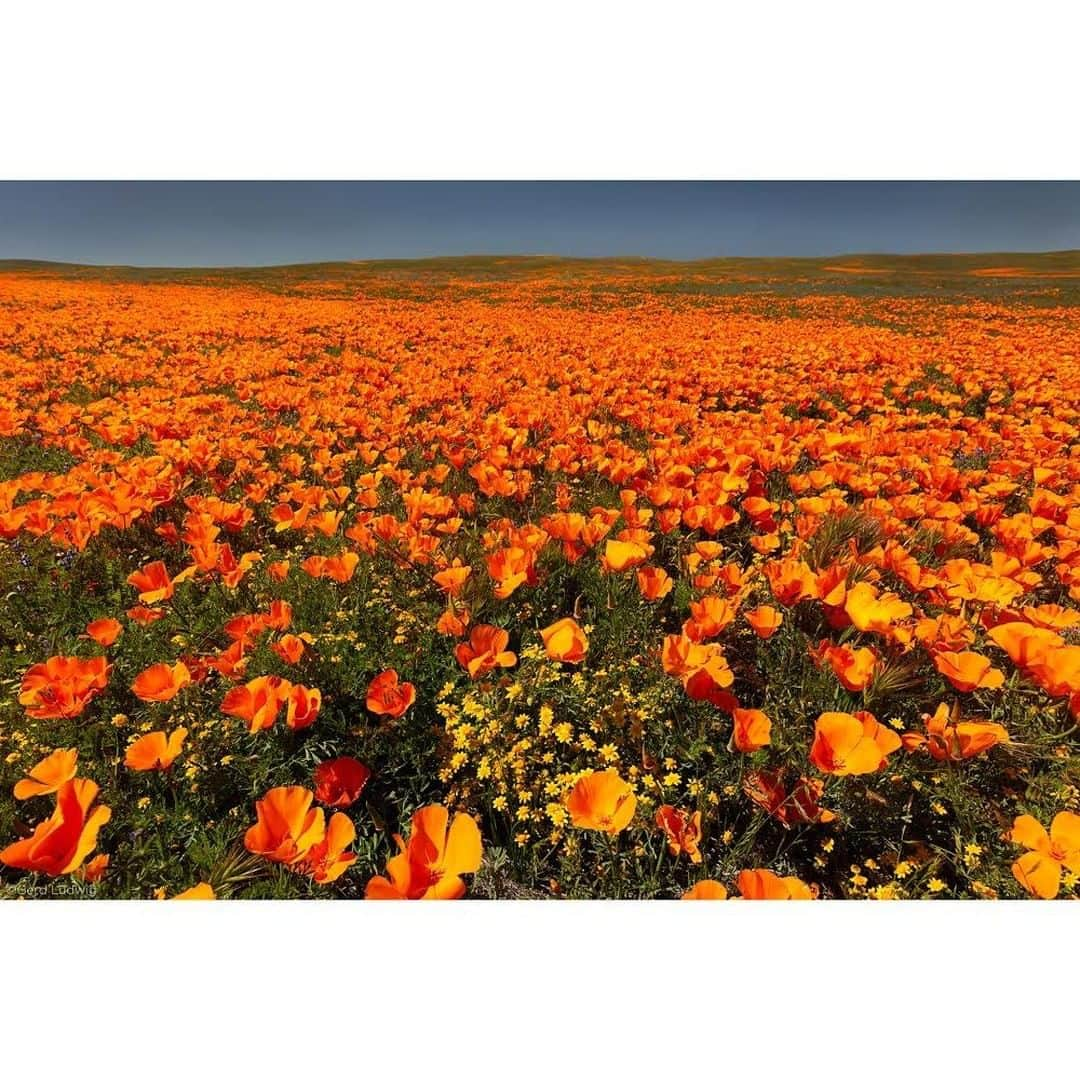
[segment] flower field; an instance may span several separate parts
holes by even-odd
[[[1080,277],[1052,258],[953,261],[676,264],[483,259],[225,272],[137,272],[8,266],[0,275],[0,895],[114,898],[1076,898],[1080,861]]]

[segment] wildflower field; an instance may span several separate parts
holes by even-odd
[[[668,263],[486,258],[228,271],[147,271],[0,263],[0,895],[114,898],[1076,898],[1080,861],[1080,271],[1074,255]]]

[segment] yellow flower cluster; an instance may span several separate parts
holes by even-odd
[[[444,724],[446,737],[440,779],[450,786],[450,801],[465,805],[482,804],[504,817],[517,834],[559,843],[570,820],[563,804],[565,794],[584,773],[613,767],[655,793],[654,801],[663,801],[660,790],[674,788],[682,781],[674,758],[664,759],[665,771],[656,778],[640,769],[642,724],[651,703],[635,698],[631,688],[606,671],[595,672],[589,680],[561,672],[539,649],[525,647],[514,680],[448,683],[442,687],[436,709]],[[640,797],[649,805],[648,789]]]

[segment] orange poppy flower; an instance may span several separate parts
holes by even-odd
[[[680,677],[688,695],[694,700],[708,700],[721,707],[721,692],[734,683],[734,676],[728,665],[722,649],[718,643],[704,644],[694,642],[684,634],[675,634],[666,636],[662,651],[662,663],[666,673]]]
[[[622,780],[617,771],[611,769],[600,772],[592,772],[580,777],[564,800],[574,826],[614,834],[620,832],[629,825],[635,813],[637,801],[631,785]]]
[[[188,901],[193,900],[215,900],[217,896],[210,883],[202,882],[179,893],[171,898],[173,900]]]
[[[824,640],[817,649],[811,649],[810,654],[817,664],[824,663],[828,665],[845,688],[852,692],[858,692],[866,688],[873,680],[878,668],[879,662],[878,656],[872,649],[864,647],[854,648],[846,645],[834,646]]]
[[[740,872],[736,881],[736,885],[742,898],[750,900],[810,900],[814,898],[814,892],[811,887],[795,876],[781,877],[766,869],[749,869]]]
[[[453,565],[433,575],[433,580],[450,597],[458,597],[472,572],[472,567],[462,565],[460,559],[455,559]]]
[[[127,617],[142,626],[147,626],[165,617],[165,613],[141,605],[128,609],[126,612]]]
[[[194,574],[194,568],[190,567],[175,578],[171,578],[163,562],[155,561],[129,575],[126,581],[138,590],[138,598],[142,604],[154,604],[173,597],[176,585]]]
[[[244,843],[247,850],[273,861],[289,865],[300,863],[325,836],[325,818],[321,808],[312,809],[313,793],[300,786],[287,786],[270,789],[256,804],[257,823],[246,831]]]
[[[407,846],[399,836],[394,837],[400,852],[387,862],[387,877],[377,876],[369,881],[365,893],[366,899],[457,899],[465,894],[466,886],[460,875],[477,872],[482,860],[482,844],[479,830],[474,819],[465,813],[457,813],[450,823],[447,808],[437,804],[419,809],[412,817],[412,829]]]
[[[506,599],[522,584],[535,582],[534,556],[523,548],[518,547],[502,548],[487,558],[486,563],[489,574],[496,584],[494,595],[499,599]]]
[[[251,734],[270,728],[275,723],[280,707],[289,697],[293,685],[277,676],[261,676],[250,680],[247,684],[230,689],[222,700],[221,709],[224,713],[237,717],[245,721]]]
[[[287,699],[286,725],[293,730],[300,730],[313,724],[317,717],[321,706],[321,691],[316,688],[308,688],[299,684],[292,686],[288,693]]]
[[[401,717],[404,713],[415,701],[416,693],[414,685],[408,682],[399,682],[398,673],[393,669],[388,669],[377,676],[368,687],[366,702],[368,710],[378,715],[384,715],[395,719]]]
[[[864,632],[874,632],[887,635],[892,633],[894,623],[912,615],[913,607],[891,592],[879,595],[876,588],[863,580],[847,590],[844,606],[845,611],[857,629]]]
[[[106,687],[110,669],[103,656],[87,660],[74,657],[54,656],[44,663],[34,665],[25,673],[20,686],[19,703],[26,707],[27,715],[37,719],[67,719],[81,714],[89,702]]]
[[[76,775],[78,751],[73,749],[58,749],[49,754],[28,771],[27,778],[16,783],[12,793],[16,799],[23,800],[34,796],[54,793]]]
[[[727,890],[721,883],[711,879],[705,879],[697,883],[691,888],[682,894],[681,900],[725,900],[728,896]]]
[[[191,683],[191,674],[184,662],[178,662],[171,667],[164,663],[158,663],[140,673],[134,681],[131,688],[137,697],[144,701],[165,702],[175,697],[183,687]]]
[[[106,648],[113,645],[122,632],[122,624],[114,618],[102,618],[90,622],[86,627],[86,633],[98,644]]]
[[[354,825],[347,815],[339,812],[332,815],[327,825],[324,838],[311,848],[299,869],[308,874],[319,884],[327,884],[335,880],[356,861],[356,854],[344,850],[355,841],[356,833]]]
[[[684,624],[683,633],[693,641],[701,642],[719,634],[735,620],[738,609],[738,604],[729,599],[710,594],[705,596],[699,601],[691,601],[690,606],[692,617]]]
[[[656,823],[666,836],[670,853],[675,856],[685,853],[695,865],[703,860],[698,847],[702,837],[701,822],[701,811],[696,811],[692,814],[666,804],[658,808],[655,818]]]
[[[1064,810],[1054,817],[1049,831],[1030,814],[1016,817],[1009,839],[1029,850],[1013,863],[1012,870],[1015,878],[1030,894],[1043,899],[1053,899],[1058,895],[1063,868],[1080,875],[1080,815]]]
[[[763,639],[768,639],[779,629],[783,622],[783,614],[777,609],[768,605],[763,605],[745,613],[745,618],[758,636]]]
[[[588,640],[584,632],[573,618],[566,617],[541,630],[540,632],[549,658],[566,663],[581,663],[588,649]]]
[[[643,567],[637,571],[636,578],[640,593],[647,601],[655,601],[661,599],[669,593],[673,587],[673,581],[666,571],[657,567]]]
[[[602,568],[607,571],[618,572],[638,566],[650,556],[648,550],[640,544],[632,541],[607,540],[601,562]]]
[[[276,642],[271,645],[271,649],[285,662],[289,664],[297,664],[302,657],[305,649],[305,644],[302,638],[293,634],[285,634]]]
[[[904,748],[910,751],[925,747],[935,760],[962,760],[986,751],[996,745],[1010,742],[1007,730],[1001,725],[996,723],[959,720],[959,711],[942,702],[933,715],[922,716],[928,733],[924,736],[920,733],[906,733],[901,737]]]
[[[734,726],[730,747],[742,752],[752,752],[770,744],[771,738],[771,721],[762,710],[737,708],[732,711]]]
[[[326,576],[326,569],[327,557],[320,555],[312,555],[307,558],[300,564],[301,568],[305,573],[314,578],[321,578]]]
[[[344,756],[321,763],[314,771],[315,797],[326,806],[347,808],[358,799],[371,774],[371,770],[355,758]]]
[[[987,635],[994,643],[1007,652],[1014,665],[1021,668],[1026,668],[1041,661],[1049,651],[1064,644],[1064,639],[1057,633],[1052,630],[1038,627],[1022,621],[1012,621],[997,625],[989,630]]]
[[[436,623],[436,630],[443,635],[454,637],[460,637],[464,634],[469,622],[469,614],[467,610],[456,611],[452,608],[448,608],[440,616]]]
[[[14,842],[0,852],[0,862],[15,868],[56,876],[77,870],[96,845],[98,833],[111,817],[111,809],[103,805],[92,806],[99,790],[98,785],[93,780],[76,778],[67,781],[56,793],[56,806],[52,816],[37,826],[30,838]]]
[[[285,631],[291,626],[293,615],[292,605],[288,601],[279,598],[272,601],[266,614],[260,617],[265,626],[275,631]]]
[[[1027,675],[1051,697],[1060,697],[1080,692],[1080,645],[1064,645],[1059,647],[1049,649],[1029,665]]]
[[[837,775],[856,775],[874,772],[884,768],[887,755],[902,746],[898,735],[882,725],[868,712],[860,712],[853,715],[845,712],[825,712],[820,715],[815,725],[815,734],[809,757],[811,763],[824,772]]]
[[[104,877],[109,865],[110,859],[109,854],[99,854],[83,864],[79,869],[73,872],[75,877],[88,883],[96,883]]]
[[[289,560],[280,560],[271,562],[267,566],[267,570],[268,574],[272,580],[279,583],[285,580],[288,575],[291,565]]]
[[[339,555],[327,558],[322,569],[324,575],[339,583],[345,583],[351,580],[359,561],[359,556],[354,552],[348,551]]]
[[[168,738],[163,731],[156,731],[143,735],[128,746],[124,761],[125,766],[135,771],[168,770],[180,753],[188,732],[187,728],[180,726]]]
[[[954,688],[962,692],[970,692],[976,689],[992,689],[1000,687],[1004,682],[1004,676],[1002,672],[992,667],[989,659],[971,651],[955,652],[939,651],[934,656],[935,666]]]
[[[929,650],[961,651],[975,639],[975,632],[964,618],[944,614],[934,618],[922,618],[915,624],[914,635]]]
[[[506,650],[510,635],[504,630],[487,624],[478,624],[471,631],[469,641],[458,644],[455,649],[455,658],[474,680],[493,669],[512,667],[517,661],[516,653]]]

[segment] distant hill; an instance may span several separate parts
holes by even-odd
[[[863,296],[971,296],[991,299],[1023,294],[1042,304],[1080,305],[1080,250],[1039,253],[1006,252],[909,255],[861,253],[812,258],[719,258],[691,261],[676,261],[628,256],[601,258],[571,258],[548,255],[470,255],[417,259],[339,261],[275,266],[184,268],[81,265],[37,260],[0,259],[0,272],[68,279],[155,283],[182,283],[221,286],[245,284],[278,292],[300,291],[343,296],[359,292],[375,295],[422,298],[428,289],[469,290],[471,295],[481,295],[484,284],[537,282],[565,292],[577,288],[595,291],[625,290],[683,295],[734,295],[746,292],[766,292],[789,296],[824,294]]]

